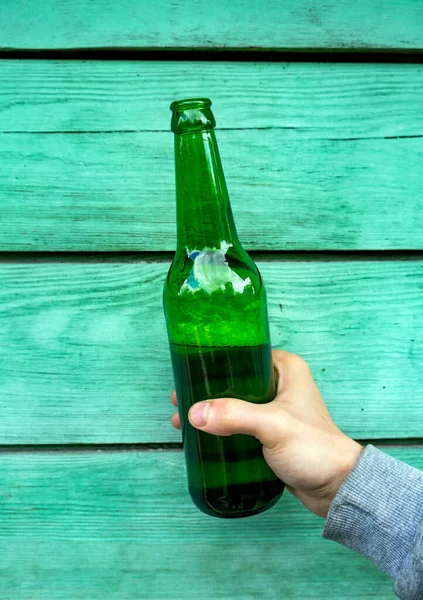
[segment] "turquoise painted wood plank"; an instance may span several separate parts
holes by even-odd
[[[288,493],[270,511],[248,519],[229,521],[216,519],[203,515],[192,505],[187,492],[183,456],[181,452],[138,452],[133,452],[6,454],[0,455],[0,513],[1,585],[4,597],[20,600],[88,600],[120,600],[144,598],[183,600],[206,598],[213,600],[252,600],[258,598],[323,599],[394,598],[389,579],[364,558],[320,537],[324,520],[310,514]],[[423,469],[423,449],[390,449],[392,455]]]
[[[178,98],[206,96],[212,99],[219,129],[262,128],[279,128],[306,135],[308,139],[333,139],[408,136],[423,135],[423,64],[387,64],[278,62],[148,61],[124,61],[2,60],[0,64],[0,132],[65,132],[170,131],[170,102]]]
[[[216,112],[221,129],[218,133],[235,215],[244,244],[255,249],[354,249],[421,248],[423,209],[421,164],[423,157],[423,67],[419,65],[394,65],[202,63],[178,63],[2,61],[0,71],[4,84],[0,92],[0,131],[13,133],[1,136],[0,157],[3,166],[0,176],[0,250],[169,250],[175,247],[173,139],[169,132],[170,100],[187,95],[209,95],[215,99]]]
[[[135,256],[125,260],[96,258],[80,263],[76,261],[2,262],[0,270],[0,377],[0,444],[160,442],[180,441],[180,433],[172,429],[170,422],[172,411],[169,398],[173,385],[161,299],[162,288],[168,264],[138,261]],[[420,438],[423,430],[423,260],[349,261],[308,260],[259,262],[268,293],[273,345],[302,355],[308,360],[334,418],[347,433],[358,438]]]
[[[281,129],[220,131],[219,139],[235,217],[241,239],[247,249],[290,250],[417,249],[423,248],[421,229],[423,217],[423,138],[391,139],[309,140],[306,134],[287,132]],[[175,209],[172,138],[166,133],[140,132],[124,134],[72,135],[17,134],[0,136],[0,250],[85,250],[174,250],[176,243]]]
[[[308,49],[398,49],[403,51],[422,49],[423,10],[420,0],[376,0],[372,3],[364,2],[306,0],[268,1],[264,10],[260,0],[241,0],[229,3],[219,0],[211,4],[201,0],[178,1],[170,3],[161,0],[151,3],[124,0],[116,5],[100,0],[76,0],[70,4],[64,0],[45,0],[41,3],[29,3],[24,0],[17,0],[0,5],[0,20],[2,24],[1,49],[116,48],[171,48],[175,49],[198,48],[226,48],[291,50]]]

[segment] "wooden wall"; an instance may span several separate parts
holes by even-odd
[[[4,1],[0,6],[0,551],[0,596],[6,600],[195,600],[236,600],[393,598],[390,581],[365,559],[321,538],[323,523],[287,494],[270,512],[234,523],[213,519],[198,512],[188,497],[180,433],[170,427],[172,378],[160,294],[175,245],[173,146],[168,105],[174,99],[199,95],[212,97],[222,158],[240,238],[260,266],[268,291],[273,346],[302,354],[308,360],[335,420],[348,435],[373,443],[413,465],[423,469],[423,135],[423,6],[419,0],[360,1],[272,0],[157,2],[86,0]]]

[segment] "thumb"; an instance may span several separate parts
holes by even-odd
[[[223,398],[204,401],[194,404],[190,409],[188,415],[191,424],[199,430],[216,435],[226,436],[238,433],[242,433],[254,436],[266,447],[271,448],[280,442],[286,436],[285,415],[283,409],[274,402],[263,404],[257,404],[233,398]]]

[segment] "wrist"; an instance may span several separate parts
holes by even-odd
[[[337,456],[335,471],[331,482],[328,488],[328,492],[326,497],[328,509],[343,483],[350,473],[354,468],[364,449],[362,445],[350,438],[344,434],[340,434],[342,435],[335,449]]]
[[[336,438],[332,440],[330,454],[325,456],[324,460],[328,469],[324,483],[318,487],[311,490],[297,488],[295,489],[289,488],[310,511],[319,516],[326,519],[329,510],[334,499],[343,483],[354,468],[364,449],[361,445],[339,431],[339,434]]]

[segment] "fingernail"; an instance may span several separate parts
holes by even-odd
[[[209,402],[200,402],[192,406],[189,412],[189,417],[191,422],[195,425],[201,427],[207,424],[207,417],[209,410],[210,406]]]

